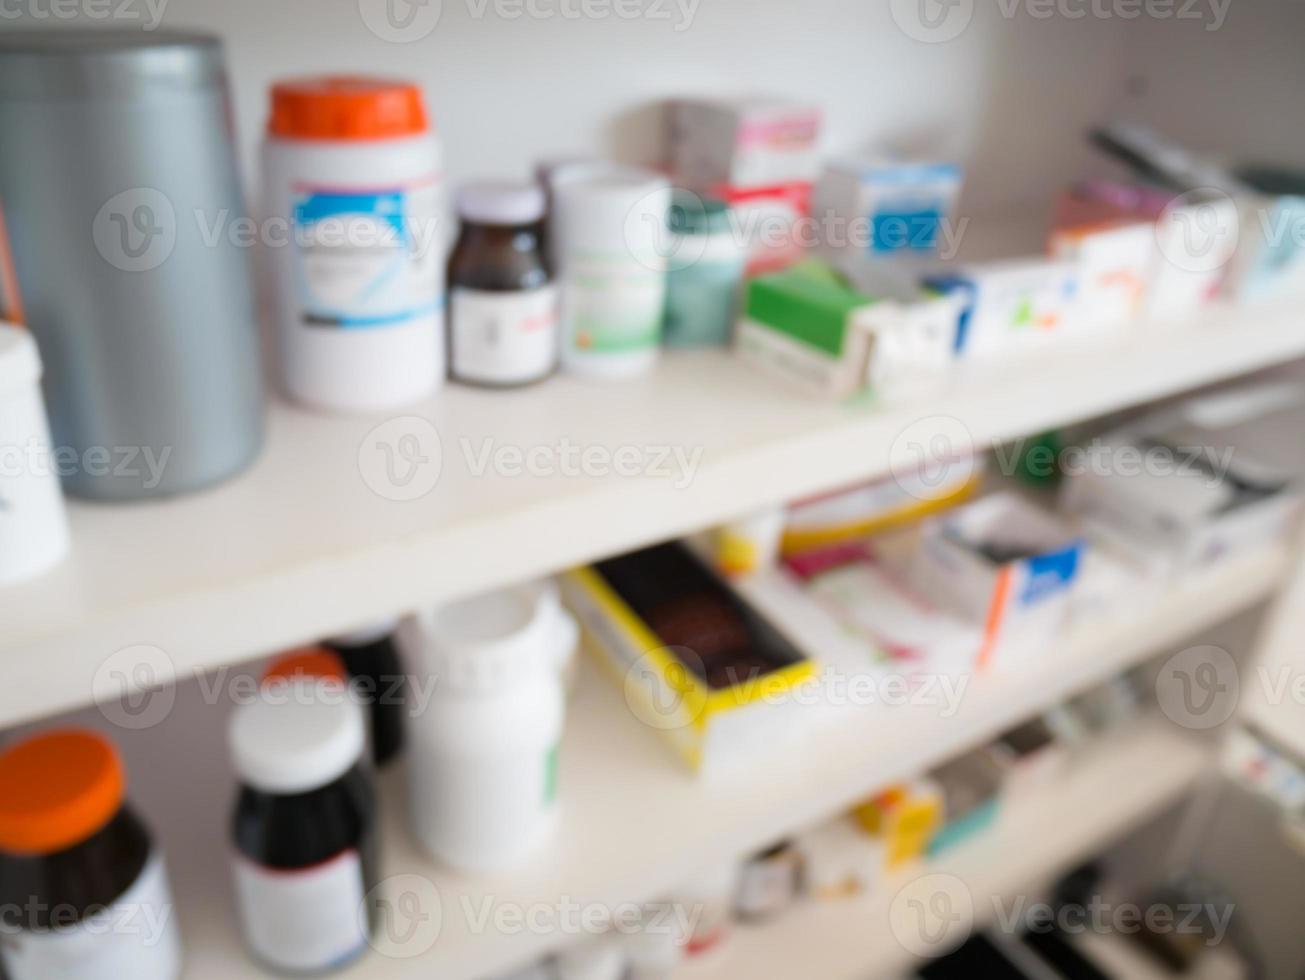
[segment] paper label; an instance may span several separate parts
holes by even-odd
[[[295,184],[292,206],[295,267],[301,322],[313,328],[360,329],[400,326],[438,311],[442,277],[440,238],[437,223],[439,178],[432,176],[397,186],[356,190]]]
[[[552,286],[518,291],[484,291],[458,287],[451,290],[450,307],[452,330],[452,364],[454,373],[461,379],[497,383],[510,383],[534,380],[548,373],[557,360],[557,293]]]
[[[278,969],[301,972],[327,970],[353,958],[367,942],[367,913],[364,907],[365,887],[361,858],[357,851],[351,848],[330,859],[307,868],[292,870],[266,868],[238,855],[235,859],[235,880],[237,900],[246,943],[258,958]]]

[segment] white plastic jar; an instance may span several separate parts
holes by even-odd
[[[27,329],[0,323],[0,586],[27,580],[51,568],[66,554],[69,546],[69,532],[59,480],[58,460],[54,457],[40,388],[41,366],[37,346]]]
[[[459,869],[476,872],[501,870],[520,860],[545,842],[557,822],[558,749],[564,721],[564,694],[559,669],[562,645],[575,643],[575,623],[561,607],[555,585],[550,581],[509,589],[442,606],[410,623],[406,640],[423,685],[429,684],[430,696],[424,708],[419,705],[409,728],[412,819],[416,836],[433,856]]]
[[[667,179],[651,171],[602,163],[580,163],[558,166],[548,174],[552,206],[549,241],[560,291],[562,366],[571,372],[597,378],[620,379],[640,374],[652,368],[659,355],[666,294],[666,256],[670,245],[666,222],[672,194]]]
[[[272,87],[272,106],[264,148],[265,239],[274,272],[282,378],[288,395],[309,406],[340,413],[364,413],[401,407],[428,396],[445,374],[443,300],[445,236],[440,149],[417,87],[401,81],[351,77],[322,77],[279,82]]]

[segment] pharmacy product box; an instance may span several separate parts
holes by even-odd
[[[893,869],[924,857],[943,820],[944,800],[942,788],[933,780],[925,778],[891,787],[853,811],[853,816],[864,830],[878,838],[883,844],[886,868]]]
[[[911,589],[905,579],[876,559],[865,542],[849,542],[799,554],[785,561],[788,568],[804,585],[806,596],[830,614],[847,636],[860,639],[866,649],[908,678],[965,675],[973,665],[983,635],[976,625],[938,608],[924,596]]]
[[[823,230],[822,241],[829,248],[856,247],[878,258],[908,255],[934,255],[949,231],[962,180],[961,168],[949,163],[896,160],[889,158],[868,158],[838,161],[828,166],[816,186],[812,208]]]
[[[966,504],[928,522],[911,570],[914,587],[982,625],[983,637],[977,660],[979,668],[999,666],[1042,651],[1038,647],[1054,639],[1066,619],[1085,544],[1071,529],[1016,494],[1003,492]]]
[[[932,772],[930,779],[941,788],[943,796],[943,822],[929,844],[928,851],[930,855],[938,854],[966,841],[986,830],[996,819],[1006,769],[999,756],[990,749],[984,748],[968,753],[950,761]]]
[[[800,182],[810,185],[819,175],[819,137],[822,115],[816,107],[782,98],[757,98],[680,100],[671,104],[670,155],[675,179],[694,189],[703,190],[720,184],[742,189],[764,187]]]
[[[986,454],[961,451],[954,457],[923,464],[915,471],[907,470],[848,488],[793,503],[789,506],[781,544],[781,553],[786,556],[851,541],[907,524],[957,505],[969,499],[981,483],[986,467]]]
[[[956,297],[960,303],[955,346],[957,353],[966,359],[981,359],[1034,348],[1063,337],[1069,330],[1078,284],[1077,270],[1074,263],[1047,259],[1016,259],[969,265],[926,277],[925,285],[945,295]]]
[[[1157,248],[1154,222],[1138,220],[1101,220],[1093,217],[1093,203],[1068,194],[1060,200],[1055,226],[1049,242],[1049,253],[1053,258],[1073,263],[1079,272],[1075,314],[1086,326],[1108,328],[1124,326],[1142,313],[1147,289],[1157,260]]]
[[[737,334],[737,349],[746,360],[811,395],[837,399],[849,397],[868,388],[888,399],[925,389],[941,380],[951,366],[958,307],[951,299],[927,296],[912,304],[873,299],[848,286],[839,273],[820,263],[805,262],[786,271],[752,280],[748,285],[744,313]]]
[[[1195,399],[1103,436],[1096,446],[1100,458],[1114,464],[1084,467],[1066,480],[1061,499],[1065,511],[1110,527],[1152,553],[1177,577],[1274,543],[1290,533],[1301,508],[1299,431],[1305,424],[1305,413],[1299,404],[1264,412],[1249,399],[1243,416],[1234,402],[1224,402],[1226,409],[1204,412],[1205,399]]]
[[[726,203],[730,210],[731,231],[745,255],[744,273],[751,277],[781,270],[801,260],[813,242],[813,235],[802,228],[802,224],[810,218],[811,184],[799,181],[781,184],[747,187],[724,184],[712,185],[709,191],[711,196]]]
[[[1280,301],[1305,296],[1305,196],[1271,196],[1248,189],[1237,197],[1240,222],[1237,244],[1224,288],[1231,299],[1242,303],[1258,303]]]
[[[797,713],[788,695],[799,685],[813,677],[817,667],[741,599],[683,544],[659,545],[570,572],[563,579],[564,598],[583,626],[588,648],[622,689],[628,705],[639,720],[660,733],[694,771],[712,773],[754,765],[790,737]]]

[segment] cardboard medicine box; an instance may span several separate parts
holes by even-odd
[[[819,175],[819,137],[822,113],[814,106],[771,96],[734,99],[700,99],[676,101],[671,108],[670,143],[674,179],[693,189],[705,190],[722,185],[740,189],[767,187],[800,182],[809,186]]]
[[[745,768],[765,759],[768,745],[782,743],[797,712],[787,698],[798,685],[816,676],[817,665],[796,649],[684,545],[671,542],[571,571],[563,579],[563,596],[583,627],[587,647],[620,687],[636,718],[659,733],[691,769],[698,772]]]
[[[1066,619],[1085,543],[1059,521],[1014,493],[999,493],[968,503],[928,522],[912,567],[912,581],[917,589],[982,624],[983,636],[977,659],[980,669],[1020,658],[1055,638]]]
[[[876,257],[935,255],[951,221],[962,183],[962,171],[955,163],[897,160],[885,157],[837,161],[829,165],[816,185],[812,209],[826,229],[825,244],[830,247],[863,246],[866,253]]]

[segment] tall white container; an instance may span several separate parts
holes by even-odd
[[[496,871],[512,865],[544,843],[557,822],[557,764],[564,717],[564,691],[558,667],[561,647],[575,642],[575,626],[560,604],[554,584],[547,582],[500,591],[442,607],[408,624],[405,640],[423,684],[428,684],[432,696],[409,725],[410,799],[415,834],[429,852],[450,865],[468,871]]]
[[[424,398],[436,389],[445,375],[444,276],[447,230],[444,218],[440,146],[426,116],[420,90],[406,83],[379,79],[329,77],[282,82],[273,86],[271,118],[264,146],[265,240],[275,274],[281,371],[287,393],[299,402],[331,412],[362,413],[398,408]]]
[[[58,474],[59,460],[54,456],[40,389],[41,365],[37,347],[28,330],[0,323],[0,586],[12,584],[38,575],[57,563],[69,549],[69,534]]]
[[[665,306],[667,256],[670,246],[666,221],[672,193],[667,179],[651,171],[602,163],[579,163],[555,167],[548,175],[552,205],[550,245],[560,291],[563,368],[592,377],[625,378],[650,369],[658,357]]]

